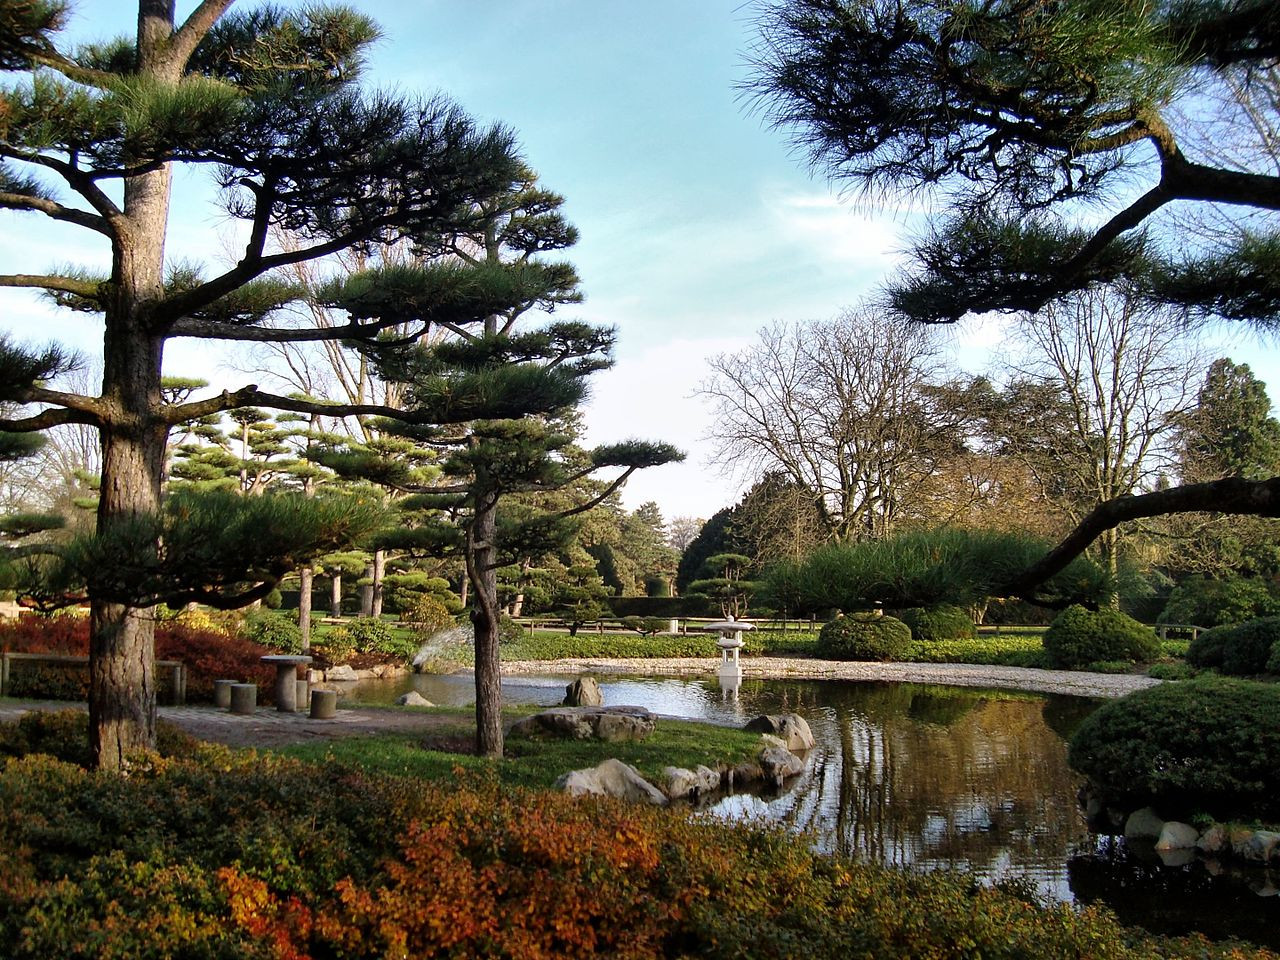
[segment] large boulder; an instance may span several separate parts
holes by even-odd
[[[619,760],[610,758],[604,761],[596,767],[572,771],[560,777],[556,782],[555,787],[573,796],[594,795],[611,796],[631,801],[660,806],[667,804],[667,798],[661,791],[648,782],[632,767]]]
[[[587,676],[578,679],[566,686],[566,695],[561,704],[572,707],[598,707],[603,705],[603,697],[598,683],[595,678]]]
[[[616,706],[612,707],[557,707],[523,718],[513,725],[510,732],[513,736],[547,737],[561,739],[595,739],[609,742],[642,741],[652,733],[656,724],[656,718],[646,708],[634,706]]]
[[[745,729],[774,736],[782,740],[787,749],[794,751],[806,751],[814,747],[815,741],[807,721],[796,712],[778,715],[761,715],[748,722]]]
[[[785,780],[802,772],[804,768],[804,761],[791,751],[781,739],[767,734],[762,737],[764,744],[757,759],[764,778],[780,788]]]
[[[1175,821],[1170,821],[1165,823],[1158,837],[1155,847],[1157,852],[1179,850],[1195,849],[1200,833],[1191,825]]]
[[[325,671],[325,680],[331,682],[352,682],[358,680],[359,678],[354,668],[347,664],[341,664],[331,667]]]
[[[1124,825],[1124,835],[1127,840],[1142,839],[1155,840],[1159,838],[1166,822],[1149,807],[1145,807],[1130,814]]]
[[[689,799],[693,800],[719,789],[721,782],[720,772],[699,764],[695,770],[668,766],[663,769],[664,792],[671,800]]]

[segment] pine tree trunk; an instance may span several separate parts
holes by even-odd
[[[301,568],[300,573],[299,614],[299,625],[301,633],[301,649],[305,653],[310,650],[313,576],[313,568],[309,565]]]
[[[475,633],[476,751],[479,756],[501,757],[503,753],[499,643],[500,612],[498,604],[496,568],[494,564],[497,496],[493,494],[482,494],[477,497],[477,508],[469,530],[466,557],[468,573],[474,592],[471,616]]]
[[[360,612],[361,617],[371,617],[373,609],[373,577],[374,567],[372,563],[365,566],[363,579],[365,582],[359,586]]]
[[[342,615],[342,574],[340,569],[332,575],[331,609],[330,611],[332,619],[341,619]]]
[[[384,550],[375,550],[373,557],[370,609],[370,617],[381,617],[383,604],[383,581],[385,573],[385,563],[386,555]]]

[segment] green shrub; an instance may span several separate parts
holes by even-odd
[[[1224,625],[1200,631],[1188,645],[1185,658],[1190,665],[1200,668],[1218,668],[1222,666],[1225,638],[1233,625]]]
[[[1160,652],[1159,642],[1154,631],[1118,610],[1106,607],[1093,612],[1079,605],[1072,605],[1057,616],[1044,634],[1043,644],[1051,662],[1057,667],[1070,669],[1083,667],[1096,662],[1132,661],[1145,662],[1156,659]]]
[[[249,614],[245,619],[242,631],[247,638],[272,650],[285,653],[296,654],[301,652],[302,632],[295,615],[289,615],[267,610],[258,610]]]
[[[929,643],[948,640],[975,638],[978,633],[969,614],[961,608],[949,604],[928,608],[914,607],[902,612],[901,619],[910,629],[916,642]]]
[[[985,957],[1006,960],[1127,960],[1240,957],[1239,947],[1153,937],[1121,927],[1108,911],[1068,905],[1038,906],[1026,891],[991,889],[962,876],[917,874],[821,854],[786,830],[721,823],[602,798],[575,799],[549,792],[502,791],[494,779],[448,778],[439,783],[356,772],[333,763],[315,765],[201,746],[179,759],[158,761],[128,777],[99,776],[43,755],[0,762],[0,847],[7,855],[0,881],[0,935],[9,960],[168,957],[240,958],[429,956],[581,958],[610,955],[649,960],[672,956],[771,957]],[[1275,959],[1260,949],[1249,956]]]
[[[1212,627],[1240,622],[1256,618],[1280,615],[1280,593],[1275,584],[1260,579],[1233,577],[1222,580],[1195,579],[1184,581],[1173,589],[1158,622],[1163,623],[1192,624],[1205,627]]]
[[[911,630],[900,620],[887,616],[859,613],[839,617],[825,624],[821,630],[815,652],[818,656],[830,659],[866,661],[891,661],[904,659],[911,646]]]
[[[1265,665],[1266,672],[1274,674],[1280,674],[1280,642],[1276,642],[1272,647]]]
[[[1280,753],[1280,686],[1213,676],[1154,686],[1103,705],[1083,723],[1070,743],[1070,765],[1089,778],[1105,800],[1127,811],[1151,804],[1165,817],[1184,817],[1203,812],[1218,819],[1274,819],[1280,816],[1280,767],[1274,760]]]
[[[1268,617],[1210,629],[1200,633],[1188,648],[1187,659],[1194,667],[1219,667],[1223,673],[1234,675],[1251,675],[1268,671],[1268,660],[1275,642],[1280,639],[1280,617]]]
[[[434,594],[420,594],[413,598],[406,608],[401,611],[401,619],[412,625],[418,636],[428,636],[455,625],[454,617],[442,599]]]

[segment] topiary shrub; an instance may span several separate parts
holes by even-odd
[[[901,619],[910,629],[917,642],[928,643],[961,639],[974,639],[977,634],[976,628],[969,614],[961,608],[950,605],[942,605],[930,608],[911,608],[902,612]]]
[[[1273,646],[1280,637],[1280,617],[1268,617],[1204,631],[1188,648],[1187,660],[1197,667],[1219,667],[1223,673],[1235,675],[1252,675],[1266,671]]]
[[[1192,624],[1205,627],[1213,627],[1241,622],[1255,618],[1280,615],[1280,592],[1274,584],[1260,579],[1234,577],[1221,580],[1196,579],[1184,581],[1172,590],[1165,607],[1157,620],[1161,623]]]
[[[860,613],[844,616],[840,616],[824,625],[820,631],[815,651],[818,656],[830,659],[885,662],[904,659],[911,646],[911,630],[904,622],[893,617]]]
[[[1160,647],[1155,632],[1114,607],[1091,611],[1079,605],[1072,605],[1056,617],[1044,634],[1043,645],[1052,663],[1059,668],[1079,668],[1096,662],[1119,661],[1150,661],[1159,657]]]
[[[1151,804],[1165,817],[1184,817],[1201,812],[1218,818],[1271,819],[1280,817],[1280,766],[1274,762],[1280,751],[1280,686],[1206,675],[1192,680],[1162,684],[1105,704],[1086,719],[1072,739],[1068,758],[1072,766],[1088,777],[1105,801],[1127,811]]]

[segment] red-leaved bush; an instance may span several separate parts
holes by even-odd
[[[157,624],[155,636],[155,656],[157,660],[181,661],[187,665],[187,697],[189,701],[211,701],[215,679],[229,679],[259,684],[259,701],[269,701],[275,670],[260,662],[260,657],[273,652],[237,633],[223,633],[216,629],[190,626],[177,621],[166,621]],[[0,649],[9,652],[87,656],[89,648],[88,617],[64,615],[50,616],[30,615],[14,620],[0,621]],[[61,668],[42,666],[35,669],[15,669],[13,673],[14,695],[56,699],[84,699],[86,680],[84,668]]]

